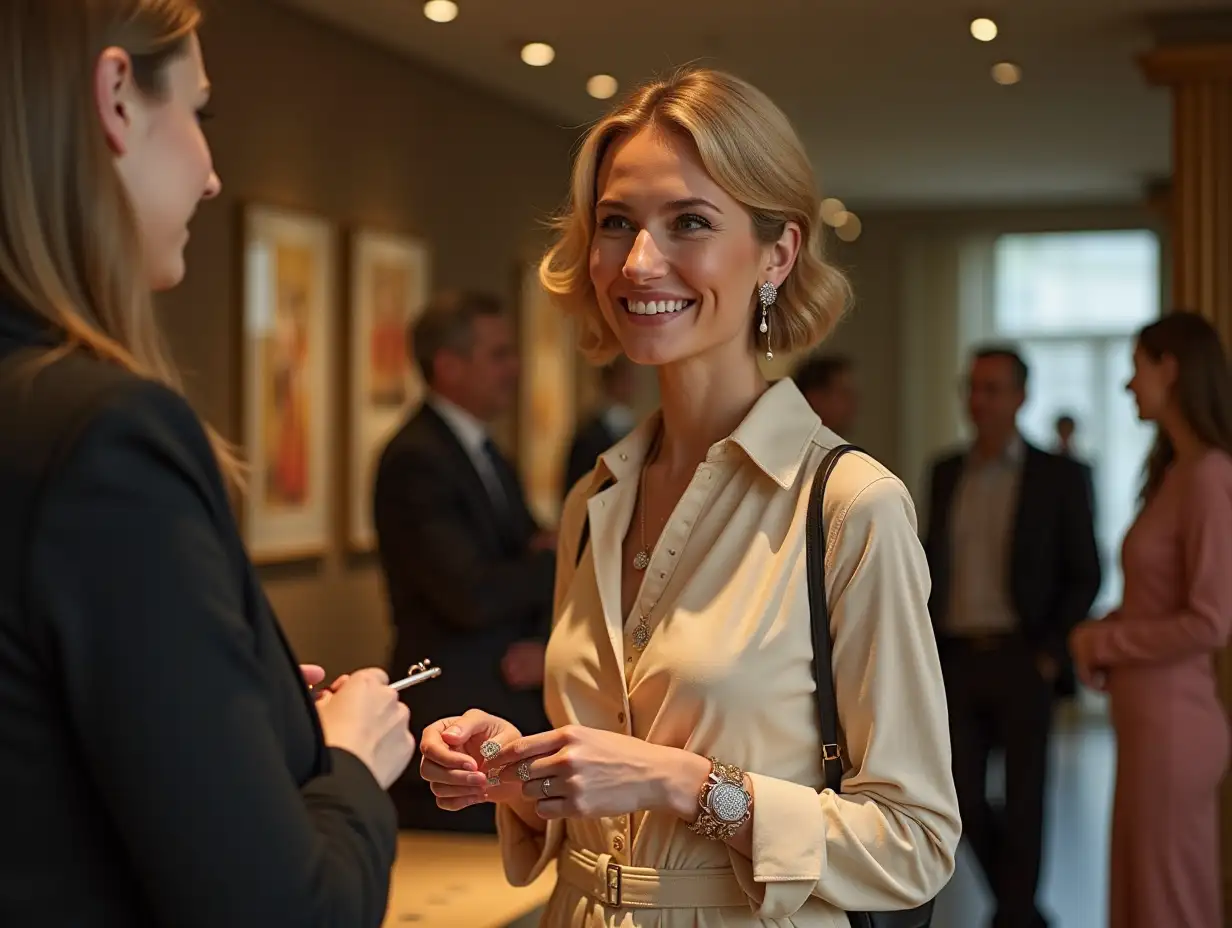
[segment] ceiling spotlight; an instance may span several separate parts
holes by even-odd
[[[423,8],[424,16],[435,23],[448,23],[457,18],[459,12],[457,3],[452,0],[427,0]]]
[[[836,228],[836,236],[845,242],[853,242],[857,240],[862,232],[862,224],[858,217],[853,213],[845,210],[845,217],[841,224]]]
[[[614,96],[618,89],[618,83],[614,77],[606,74],[598,74],[589,78],[586,85],[587,93],[595,99],[606,100]]]
[[[970,31],[972,36],[979,41],[984,42],[991,42],[998,36],[998,28],[995,22],[988,18],[975,18],[970,25]]]
[[[555,51],[550,45],[540,42],[533,42],[525,45],[521,51],[521,59],[525,64],[536,67],[541,67],[549,64],[555,59]]]
[[[839,216],[846,211],[845,206],[842,201],[836,198],[828,198],[823,200],[820,206],[820,214],[822,221],[828,225],[836,227],[839,225]]]
[[[1016,84],[1021,80],[1022,74],[1021,68],[1017,65],[1009,62],[1001,62],[994,65],[991,71],[991,75],[994,81],[1005,86]]]

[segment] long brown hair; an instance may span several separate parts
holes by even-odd
[[[1175,360],[1177,379],[1174,389],[1179,410],[1189,428],[1204,445],[1232,454],[1232,375],[1225,350],[1215,329],[1205,318],[1193,312],[1179,311],[1168,314],[1140,331],[1137,345],[1148,357],[1157,362],[1168,356]],[[1165,430],[1158,427],[1155,444],[1147,460],[1142,499],[1147,501],[1159,490],[1168,468],[1175,458],[1175,450]]]
[[[48,358],[79,349],[182,392],[181,379],[168,354],[155,318],[152,294],[145,275],[139,227],[100,124],[93,89],[94,67],[104,49],[121,48],[131,57],[135,84],[155,100],[166,95],[166,67],[185,53],[202,16],[195,0],[2,0],[0,16],[0,286],[59,333],[62,343]],[[237,485],[243,472],[234,450],[211,428],[210,438],[224,473]]]

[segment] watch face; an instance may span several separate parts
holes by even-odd
[[[732,823],[740,821],[747,812],[749,804],[749,797],[742,789],[732,783],[724,782],[714,786],[709,793],[708,804],[710,812],[720,821],[726,823]]]

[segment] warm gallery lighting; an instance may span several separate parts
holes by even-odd
[[[820,215],[824,223],[831,226],[838,227],[840,215],[846,211],[846,208],[842,201],[836,198],[828,198],[823,200],[820,206]]]
[[[836,234],[843,242],[853,242],[861,236],[862,228],[862,224],[857,216],[849,211],[844,211],[841,223],[836,227]]]
[[[1009,62],[1000,62],[993,66],[991,73],[993,80],[999,84],[1009,86],[1017,83],[1021,80],[1022,74],[1021,68],[1017,65]]]
[[[971,22],[970,27],[971,35],[976,39],[982,42],[991,42],[998,36],[998,28],[995,22],[988,18],[976,18]]]
[[[555,52],[551,45],[540,42],[533,42],[525,45],[521,51],[521,60],[529,66],[540,67],[550,64],[555,59]]]
[[[423,9],[425,17],[434,22],[441,23],[448,23],[457,18],[459,12],[457,3],[452,0],[427,0]]]
[[[618,89],[618,83],[614,77],[604,74],[598,74],[589,78],[586,85],[587,93],[595,99],[606,100],[614,96]]]

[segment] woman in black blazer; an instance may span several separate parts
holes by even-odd
[[[208,90],[195,30],[200,16],[193,0],[6,0],[0,7],[0,665],[0,790],[5,836],[0,845],[0,923],[8,928],[85,928],[161,926],[180,928],[375,928],[383,920],[396,841],[395,815],[384,789],[403,771],[414,750],[406,712],[380,669],[352,673],[315,706],[243,548],[229,504],[228,483],[241,475],[234,453],[191,412],[159,347],[150,291],[173,286],[182,276],[187,223],[199,202],[220,190],[199,124]]]

